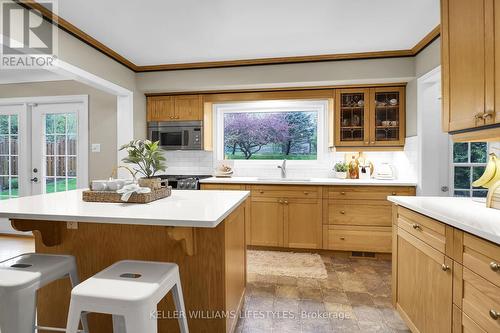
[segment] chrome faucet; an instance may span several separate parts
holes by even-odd
[[[287,173],[286,168],[286,164],[287,160],[285,158],[282,164],[283,165],[278,165],[277,168],[281,169],[281,178],[286,178],[287,174],[285,173]]]

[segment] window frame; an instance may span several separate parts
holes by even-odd
[[[482,189],[480,190],[476,189],[472,186],[473,178],[473,167],[482,167],[488,164],[488,158],[485,163],[474,163],[470,162],[470,147],[472,142],[454,142],[450,139],[449,149],[450,163],[450,173],[449,186],[450,190],[449,192],[450,196],[455,197],[455,190],[460,191],[469,191],[471,195],[463,198],[471,198],[480,199],[484,197],[474,197],[473,195],[474,191],[487,191],[487,189]],[[470,177],[470,184],[469,189],[456,189],[454,180],[455,178],[455,167],[467,167],[471,168]],[[455,143],[468,143],[468,162],[455,163],[453,159],[454,147]],[[482,142],[487,144],[486,145],[487,154],[489,154],[491,150],[491,144],[488,142]]]
[[[234,160],[225,160],[224,157],[224,114],[229,113],[242,113],[246,112],[250,113],[259,112],[317,112],[317,158],[314,160],[287,160],[287,163],[295,164],[299,165],[304,164],[308,165],[320,163],[326,158],[328,150],[328,139],[326,134],[328,133],[328,106],[329,101],[325,99],[319,100],[266,100],[245,102],[217,103],[213,104],[213,124],[215,124],[213,133],[214,137],[214,154],[215,162],[224,160],[238,163],[257,165],[257,164],[266,165],[275,165],[279,160],[261,160],[257,159],[253,160],[246,160],[242,159]]]

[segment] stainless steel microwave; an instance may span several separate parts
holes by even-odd
[[[152,141],[160,141],[160,147],[165,150],[203,150],[203,130],[202,121],[186,121],[184,122],[148,122],[148,139]]]

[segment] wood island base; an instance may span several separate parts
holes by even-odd
[[[11,220],[13,227],[22,231],[34,231],[37,253],[68,254],[76,257],[80,278],[83,281],[115,262],[126,259],[171,262],[179,265],[185,304],[190,332],[231,332],[235,329],[244,296],[246,281],[245,204],[243,203],[215,228],[174,227],[99,223],[77,223],[77,229],[68,229],[66,222],[23,220]],[[66,324],[71,289],[69,279],[53,282],[38,292],[38,325],[64,328]],[[158,305],[158,333],[179,332],[172,295],[168,294]],[[91,313],[88,318],[91,333],[108,333],[113,331],[111,316]]]

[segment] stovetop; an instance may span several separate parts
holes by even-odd
[[[160,178],[168,180],[168,184],[174,189],[181,190],[199,190],[200,188],[199,180],[202,179],[212,177],[211,175],[161,175]]]

